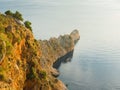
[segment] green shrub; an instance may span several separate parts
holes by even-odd
[[[25,21],[24,23],[26,28],[30,29],[32,32],[31,22],[29,21]]]
[[[21,13],[17,11],[14,13],[13,13],[9,10],[8,10],[4,13],[7,15],[14,17],[15,19],[23,21],[24,20]],[[25,27],[31,30],[32,31],[31,23],[32,24],[30,21],[25,21],[24,23]],[[1,17],[0,19],[2,19]]]
[[[8,10],[4,13],[7,15],[13,16],[13,13],[9,10]]]
[[[13,14],[13,17],[19,20],[23,21],[23,18],[21,13],[17,11]]]
[[[5,12],[5,14],[13,17],[19,20],[23,21],[23,18],[21,13],[17,11],[14,13],[13,13],[9,10]]]

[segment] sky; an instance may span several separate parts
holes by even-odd
[[[57,37],[61,34],[71,33],[69,32],[73,31],[71,30],[78,29],[83,36],[85,35],[89,36],[88,34],[93,35],[91,34],[95,33],[98,35],[95,37],[99,38],[102,38],[101,35],[105,36],[107,35],[106,39],[107,38],[111,37],[112,34],[114,34],[113,36],[114,38],[118,38],[118,34],[120,34],[119,30],[120,28],[120,24],[119,26],[120,20],[120,1],[118,0],[58,0],[60,1],[52,0],[44,0],[46,1],[40,0],[36,0],[32,1],[28,0],[20,0],[18,1],[14,0],[10,0],[4,1],[6,0],[1,0],[0,3],[0,11],[3,12],[9,9],[13,11],[17,11],[16,10],[20,11],[25,19],[26,20],[28,20],[32,22],[33,32],[36,38],[39,39],[39,38],[44,39],[48,39],[53,36]],[[96,31],[100,33],[99,34],[97,33],[96,32]],[[87,33],[90,32],[92,33]]]

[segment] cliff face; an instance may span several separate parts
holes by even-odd
[[[47,41],[48,40],[40,41],[42,40],[37,41],[34,37],[31,31],[17,21],[13,18],[12,17],[1,14],[0,15],[0,90],[65,90],[67,89],[63,83],[61,81],[54,77],[54,74],[58,71],[52,67],[54,62],[59,58],[69,52],[74,49],[75,42],[79,39],[79,35],[77,30],[76,30],[69,35],[59,36],[61,37],[55,38],[51,38],[51,39]]]
[[[24,86],[26,80],[27,80],[34,77],[32,75],[28,74],[31,73],[31,69],[35,68],[36,67],[35,62],[37,63],[40,57],[41,53],[41,52],[37,50],[41,47],[39,47],[39,43],[35,40],[30,30],[29,30],[22,25],[18,23],[17,23],[15,19],[9,16],[6,16],[2,14],[0,14],[0,90],[22,90]],[[39,65],[35,70],[38,70],[36,69],[41,67]]]
[[[52,87],[51,89],[54,90],[67,90],[66,86],[59,80],[56,77],[59,73],[56,69],[52,67],[54,62],[56,62],[56,60],[70,52],[73,51],[74,47],[76,43],[80,38],[79,33],[77,30],[75,30],[69,35],[63,35],[62,37],[62,35],[57,38],[51,38],[48,40],[43,40],[45,41],[39,40],[40,46],[41,48],[40,49],[42,56],[41,54],[40,61],[40,65],[42,68],[43,69],[47,71],[47,75],[49,75],[49,80],[51,81],[49,81]],[[49,90],[49,88],[45,89],[48,90]],[[44,86],[43,89],[44,90],[45,90]]]
[[[80,39],[79,32],[76,30],[75,30],[69,35],[63,35],[62,37],[62,35],[57,38],[51,38],[48,40],[43,40],[45,41],[39,40],[40,46],[41,47],[40,50],[42,54],[40,58],[41,59],[41,63],[40,63],[43,68],[50,68],[51,72],[53,70],[54,72],[53,66],[52,68],[54,61],[55,63],[57,59],[65,55],[69,52],[73,50],[76,43],[74,42],[76,42]],[[74,36],[73,34],[74,32]]]

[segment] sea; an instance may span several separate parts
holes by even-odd
[[[74,30],[74,29],[78,29],[80,34],[80,39],[76,45],[74,51],[73,55],[72,60],[66,63],[65,62],[61,63],[61,64],[58,70],[59,70],[61,74],[58,78],[64,82],[67,86],[69,90],[120,90],[120,0],[0,0],[0,12],[3,13],[7,10],[10,10],[14,12],[17,11],[21,12],[25,20],[28,20],[32,22],[32,26],[35,39],[40,39],[44,40],[45,39],[49,40],[50,37],[57,37],[60,35],[68,34]]]

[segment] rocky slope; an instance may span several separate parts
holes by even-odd
[[[67,90],[66,86],[59,80],[53,76],[57,73],[57,70],[52,67],[54,62],[59,58],[74,49],[74,47],[75,43],[80,39],[79,34],[77,30],[73,31],[70,35],[67,35],[61,36],[57,38],[51,38],[51,39],[47,41],[47,40],[42,41],[42,40],[37,41],[34,37],[32,32],[28,29],[22,24],[18,23],[18,21],[12,17],[8,15],[7,16],[2,14],[0,14],[0,90]]]

